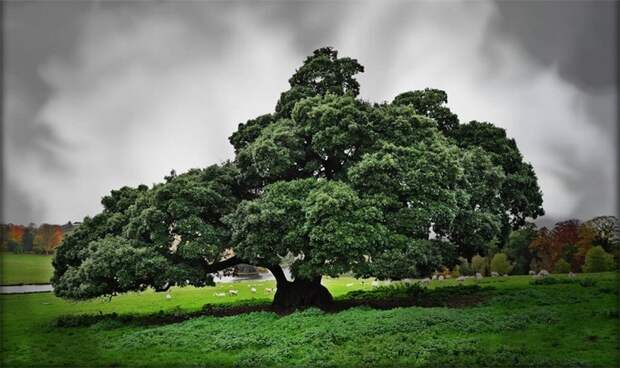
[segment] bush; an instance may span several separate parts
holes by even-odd
[[[590,278],[583,279],[579,280],[563,278],[546,277],[542,278],[538,278],[531,281],[530,282],[531,285],[545,285],[568,284],[578,284],[583,287],[591,287],[596,285],[596,281]]]
[[[603,272],[611,270],[614,268],[614,263],[613,256],[605,251],[601,246],[595,246],[588,251],[585,258],[585,262],[583,268],[583,272],[589,273],[596,272]]]
[[[460,264],[455,267],[458,271],[460,275],[469,276],[473,276],[475,272],[470,264],[467,259],[463,257],[459,257],[459,263]]]
[[[487,274],[487,273],[489,266],[487,258],[479,255],[475,255],[474,257],[473,255],[471,262],[471,266],[474,272],[475,273],[479,273],[483,275]]]
[[[559,259],[561,260],[557,261],[553,269],[554,273],[558,273],[562,274],[564,273],[568,273],[571,271],[571,267],[569,263],[565,260],[563,259]]]
[[[496,272],[501,275],[510,273],[512,271],[513,265],[509,262],[506,254],[502,253],[497,253],[491,261],[490,265],[490,269],[492,272]]]

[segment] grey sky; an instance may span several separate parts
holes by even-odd
[[[180,172],[192,167],[201,167],[233,157],[227,138],[241,121],[272,111],[280,92],[287,88],[287,79],[313,49],[327,45],[335,46],[341,54],[357,58],[367,69],[360,78],[362,98],[377,101],[389,100],[402,91],[432,87],[447,90],[450,106],[463,121],[484,120],[506,128],[536,169],[544,195],[547,222],[570,217],[586,218],[616,212],[616,40],[615,2],[413,2],[148,2],[4,2],[4,114],[3,118],[4,222],[43,222],[62,223],[98,213],[100,197],[118,186],[157,183],[173,168]]]

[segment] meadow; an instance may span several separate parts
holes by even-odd
[[[285,315],[264,311],[221,317],[207,315],[213,310],[226,310],[241,306],[268,307],[272,295],[265,290],[274,287],[273,281],[246,281],[203,288],[173,288],[169,295],[149,291],[84,302],[69,302],[55,297],[50,293],[0,296],[2,307],[2,366],[137,366],[248,367],[443,367],[447,366],[490,367],[504,366],[603,367],[617,366],[620,353],[618,346],[618,282],[616,273],[577,275],[575,281],[559,274],[533,284],[532,276],[515,276],[467,280],[460,286],[456,280],[433,281],[425,288],[401,284],[372,288],[370,280],[357,280],[349,277],[325,278],[324,283],[340,303],[406,297],[414,293],[421,306],[387,309],[374,309],[367,306],[358,306],[333,313],[310,309]],[[229,289],[239,290],[239,296],[229,296]],[[451,303],[466,298],[469,303]]]
[[[1,269],[0,282],[1,285],[36,284],[48,284],[53,273],[52,263],[52,256],[48,255],[26,254],[16,254],[8,252],[2,252],[0,255],[0,271]]]

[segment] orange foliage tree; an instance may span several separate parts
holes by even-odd
[[[550,231],[545,226],[538,231],[536,238],[530,243],[529,248],[532,254],[540,261],[541,269],[552,270],[555,263],[561,256],[563,250],[559,249],[556,249],[557,243],[553,241],[553,236],[552,231]]]
[[[13,248],[17,246],[21,246],[23,243],[23,239],[26,229],[24,226],[20,225],[9,224],[8,227],[7,239],[7,243],[10,248]]]
[[[578,231],[579,235],[579,238],[577,242],[577,253],[574,255],[573,262],[574,269],[579,270],[583,265],[585,261],[585,257],[587,253],[593,246],[593,244],[597,236],[597,234],[594,228],[588,224],[586,222],[580,226]]]
[[[36,252],[48,254],[52,253],[60,244],[62,240],[63,236],[62,228],[58,225],[43,224],[37,229],[34,241],[34,248]]]
[[[596,233],[592,227],[586,224],[582,224],[577,220],[574,219],[557,223],[551,231],[545,228],[539,230],[536,238],[530,243],[529,248],[532,253],[541,263],[542,268],[549,270],[553,270],[556,262],[562,258],[570,263],[572,271],[579,271],[584,263],[586,253],[592,246]]]

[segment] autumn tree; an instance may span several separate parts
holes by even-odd
[[[586,255],[593,246],[597,235],[595,230],[589,223],[584,223],[579,227],[578,231],[577,250],[574,255],[572,265],[572,269],[576,271],[580,270],[584,264]]]
[[[592,247],[596,236],[596,231],[587,223],[582,223],[578,220],[572,219],[566,221],[558,222],[551,231],[545,228],[541,229],[536,237],[530,244],[530,249],[533,253],[542,263],[543,267],[549,270],[554,269],[556,262],[562,259],[570,264],[571,270],[576,272],[580,270],[584,262],[585,256]]]
[[[4,224],[0,224],[0,250],[4,251],[9,250],[8,242],[9,226],[10,225]]]
[[[613,254],[617,263],[620,259],[620,230],[618,218],[614,216],[599,216],[585,222],[585,224],[591,228],[594,234],[593,244],[600,246],[607,252]]]
[[[562,249],[557,246],[561,243],[554,242],[553,237],[553,233],[548,228],[544,227],[539,229],[536,238],[530,243],[529,248],[532,253],[537,260],[541,268],[549,271],[552,270],[556,262],[562,256]]]
[[[60,244],[62,240],[63,236],[63,231],[59,225],[41,224],[37,229],[34,237],[33,244],[33,248],[36,252],[40,253],[51,254]]]
[[[350,272],[356,276],[398,279],[428,275],[442,265],[455,265],[459,255],[469,255],[501,240],[507,227],[519,228],[525,220],[542,214],[540,191],[532,167],[523,161],[514,141],[507,138],[504,131],[488,123],[459,126],[458,118],[446,108],[447,97],[444,91],[428,90],[409,92],[388,103],[373,104],[357,98],[361,86],[354,77],[365,69],[354,59],[340,57],[332,47],[315,50],[289,80],[290,88],[282,93],[274,111],[242,123],[229,139],[235,150],[235,161],[167,176],[162,184],[115,190],[102,200],[103,212],[87,219],[65,239],[55,254],[54,293],[64,298],[83,299],[152,287],[158,291],[181,285],[207,286],[213,284],[213,273],[242,263],[268,268],[277,280],[274,306],[284,308],[312,305],[327,308],[334,302],[328,290],[320,284],[323,276]],[[292,281],[286,278],[280,263],[285,258],[291,261]]]
[[[8,225],[7,240],[7,245],[10,250],[19,251],[23,251],[23,240],[26,229],[23,225],[19,225],[10,224]]]

